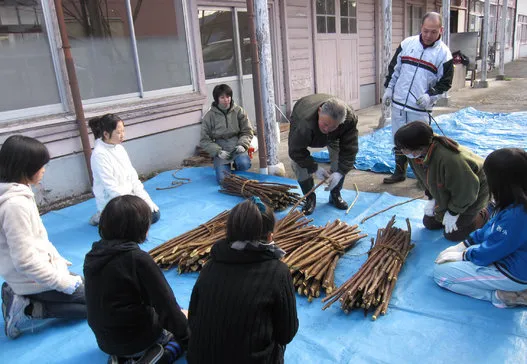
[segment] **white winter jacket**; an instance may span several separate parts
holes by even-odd
[[[453,65],[452,56],[450,50],[440,39],[430,46],[423,46],[420,40],[420,35],[405,38],[401,43],[393,57],[388,69],[388,74],[386,78],[385,87],[393,89],[392,98],[392,105],[396,108],[414,112],[431,112],[431,104],[427,111],[416,103],[417,99],[427,92],[431,96],[432,105],[445,92],[451,88],[453,73]]]
[[[136,171],[132,165],[128,155],[123,146],[119,144],[115,145],[106,143],[100,139],[96,139],[94,148],[91,157],[91,164],[93,175],[93,192],[96,198],[97,210],[101,212],[109,201],[115,197],[128,194],[134,195],[143,199],[150,207],[152,211],[160,210],[144,189],[143,185],[139,179]]]
[[[73,291],[78,279],[70,274],[68,268],[68,261],[63,258],[48,239],[48,235],[40,217],[33,193],[29,186],[16,183],[0,183],[0,275],[12,288],[15,293],[21,295],[35,294],[51,290],[55,290],[67,293]]]

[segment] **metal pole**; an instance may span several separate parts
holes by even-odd
[[[90,184],[92,184],[93,180],[90,161],[91,155],[91,150],[86,123],[78,81],[73,60],[71,53],[71,48],[67,34],[62,5],[62,0],[54,0],[57,18],[62,45],[69,82],[79,131],[84,154],[89,176]]]
[[[450,46],[450,0],[442,0],[442,16],[444,31],[443,29],[442,41],[448,46]]]
[[[392,55],[392,0],[382,0],[382,23],[384,26],[382,50],[382,74],[381,85],[383,85],[388,72],[389,63],[390,63]],[[384,127],[386,120],[391,117],[391,106],[386,106],[383,102],[381,106],[382,112],[377,128],[381,128]]]
[[[496,80],[505,80],[505,57],[506,35],[506,28],[508,12],[508,0],[503,0],[503,4],[501,13],[500,32],[500,47],[499,58],[500,56],[499,65],[499,73],[496,78]]]
[[[484,13],[483,25],[483,29],[481,39],[482,46],[481,49],[481,77],[480,81],[476,82],[474,86],[476,88],[488,88],[487,73],[487,68],[488,46],[489,20],[490,10],[490,0],[485,0]]]
[[[131,5],[129,0],[125,0],[127,15],[131,40],[131,43],[136,71],[137,80],[138,84],[140,97],[143,98],[144,96],[144,92],[140,66],[138,51],[137,44],[137,40],[135,36],[135,30],[133,17]]]
[[[247,12],[251,46],[252,66],[252,71],[254,95],[257,131],[258,145],[258,150],[260,170],[260,174],[267,174],[267,150],[264,132],[265,128],[264,123],[262,105],[262,100],[260,84],[260,74],[257,38],[256,37],[256,31],[254,9],[254,0],[247,0]]]
[[[275,166],[279,163],[278,149],[279,137],[279,130],[274,107],[275,102],[272,59],[268,7],[267,0],[255,0],[254,4],[256,32],[257,42],[259,46],[260,72],[260,83],[266,142],[268,167]],[[268,173],[273,174],[270,169]]]

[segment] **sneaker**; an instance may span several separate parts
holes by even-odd
[[[14,339],[18,337],[21,333],[19,328],[26,322],[30,320],[30,317],[26,316],[24,312],[25,308],[30,304],[30,300],[26,297],[14,294],[10,301],[4,302],[6,306],[5,309],[6,312],[5,317],[5,333],[8,338]]]
[[[96,213],[90,217],[89,222],[90,225],[94,226],[98,226],[100,218],[101,213],[99,212]]]
[[[507,307],[527,306],[527,290],[521,291],[509,291],[497,290],[496,293],[497,298],[503,302]]]

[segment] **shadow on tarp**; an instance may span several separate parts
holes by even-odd
[[[397,215],[397,226],[406,227],[404,219],[409,218],[412,225],[412,237],[416,244],[401,273],[387,314],[374,322],[360,311],[344,314],[336,304],[323,312],[320,298],[309,304],[304,297],[297,297],[300,326],[298,333],[286,351],[286,363],[441,363],[456,360],[461,363],[527,363],[527,314],[523,309],[496,309],[489,303],[457,295],[439,288],[432,280],[433,261],[441,250],[450,245],[439,232],[425,231],[421,222],[423,202],[419,200],[393,209],[377,216],[360,225],[360,220],[369,214],[406,199],[387,194],[361,193],[357,203],[348,215],[327,204],[329,192],[317,191],[318,206],[312,217],[317,226],[338,219],[350,224],[359,224],[361,230],[369,235],[342,257],[336,269],[336,283],[341,284],[359,269],[365,260],[371,237],[375,236],[378,228],[384,227],[393,214]],[[145,186],[161,210],[161,220],[151,228],[148,239],[143,248],[148,250],[175,236],[191,229],[240,202],[241,198],[218,193],[213,168],[190,168],[179,171],[177,176],[190,178],[192,182],[179,188],[156,191],[155,187],[168,187],[172,181],[172,172],[165,172],[146,182]],[[98,349],[94,335],[85,321],[70,321],[48,320],[37,325],[17,339],[12,341],[0,334],[0,363],[105,363],[107,356]],[[88,225],[88,219],[95,211],[94,199],[44,215],[43,220],[52,241],[61,254],[73,262],[72,270],[81,274],[84,256],[98,237],[97,228]],[[192,288],[198,273],[178,275],[176,268],[164,273],[182,307],[188,307]],[[253,179],[280,182],[296,185],[296,181],[276,177],[247,173],[241,174]],[[347,201],[353,201],[356,192],[344,190],[342,194]],[[284,210],[278,217],[286,215]]]
[[[436,134],[443,135],[437,125],[438,123],[445,135],[479,155],[485,157],[494,150],[502,148],[513,147],[526,148],[527,134],[527,112],[499,113],[483,112],[470,107],[450,114],[445,114],[435,117],[437,124],[432,121],[432,126]],[[371,171],[381,173],[393,173],[395,166],[394,157],[392,151],[393,144],[390,124],[388,126],[359,138],[359,152],[356,159],[355,167],[360,170]],[[329,163],[329,152],[325,149],[311,154],[317,162]],[[409,167],[408,176],[415,179],[413,172]]]

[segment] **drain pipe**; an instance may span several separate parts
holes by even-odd
[[[71,48],[67,34],[62,5],[62,0],[54,0],[55,7],[59,29],[65,60],[66,68],[68,76],[76,117],[86,164],[90,183],[91,186],[93,182],[90,160],[91,156],[91,150],[83,107],[77,78],[71,53]]]
[[[258,54],[258,47],[256,35],[256,30],[254,8],[254,0],[246,0],[249,31],[251,46],[252,68],[253,85],[255,106],[256,120],[257,129],[258,149],[260,172],[262,174],[268,174],[267,161],[267,147],[264,133],[265,129],[263,113],[260,74],[260,62]]]

